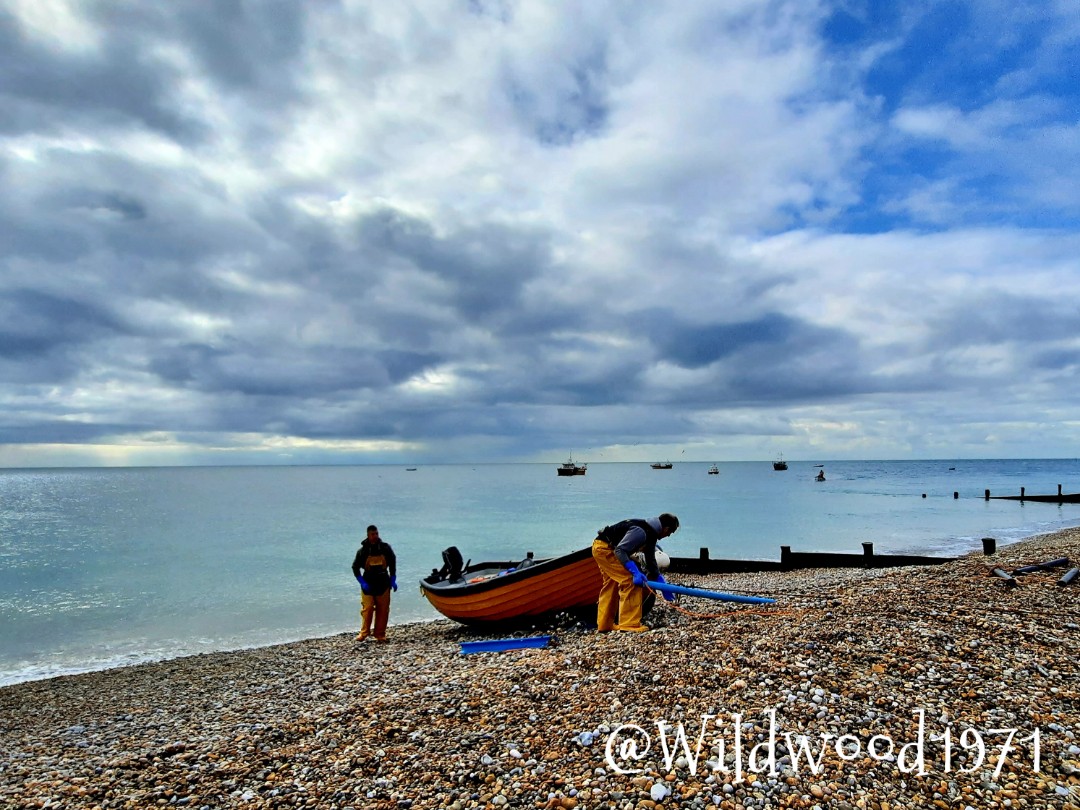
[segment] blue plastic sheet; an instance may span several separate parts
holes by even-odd
[[[515,638],[499,639],[470,642],[461,642],[461,654],[467,654],[485,652],[496,652],[517,649],[546,647],[552,636],[537,636],[539,637]]]

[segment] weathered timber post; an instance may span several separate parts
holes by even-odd
[[[705,547],[701,547],[699,550],[699,560],[704,561],[708,561],[710,556],[709,548]]]
[[[988,501],[991,497],[989,489],[985,489],[984,499]]]
[[[781,546],[780,550],[781,552],[781,569],[789,569],[791,565],[791,546]]]
[[[956,490],[955,492],[954,490],[953,495],[954,500],[958,499],[959,498],[959,494]]]
[[[1066,557],[1061,557],[1047,562],[1029,565],[1014,569],[1013,575],[1022,574],[1026,574],[1038,571],[1041,571],[1056,567],[1064,567],[1069,565],[1069,559]]]
[[[996,553],[996,539],[991,537],[982,537],[983,551],[984,555],[990,556]]]
[[[1019,583],[1015,578],[999,567],[991,569],[990,574],[1000,578],[1004,581],[1006,588],[1015,588]]]

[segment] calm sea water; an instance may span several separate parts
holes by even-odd
[[[1080,491],[1080,460],[825,462],[827,482],[816,483],[813,462],[791,462],[787,472],[774,472],[768,462],[721,463],[721,475],[707,475],[708,463],[676,462],[672,470],[652,470],[648,464],[590,464],[587,476],[557,477],[554,464],[397,467],[277,467],[0,470],[0,684],[195,653],[253,646],[356,630],[360,594],[349,567],[368,523],[376,523],[398,554],[400,588],[393,601],[391,624],[440,618],[419,593],[418,580],[441,564],[441,550],[453,544],[474,561],[560,554],[588,545],[599,527],[624,517],[676,512],[683,528],[662,545],[672,556],[696,556],[701,546],[717,557],[778,560],[780,549],[860,552],[860,542],[874,541],[876,551],[953,555],[981,549],[980,537],[994,536],[1003,544],[1031,535],[1080,524],[1080,506],[983,500],[983,490],[1013,495],[1024,485],[1030,494]]]

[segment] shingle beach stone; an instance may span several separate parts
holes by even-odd
[[[940,566],[877,570],[825,570],[709,576],[671,576],[674,583],[776,597],[776,605],[757,607],[684,598],[677,609],[659,601],[646,634],[596,634],[576,625],[560,626],[551,647],[462,655],[460,641],[484,638],[446,621],[392,626],[389,644],[356,643],[350,634],[252,650],[204,655],[0,688],[0,807],[25,808],[495,808],[860,808],[1080,808],[1080,583],[1059,587],[1060,568],[1021,576],[1015,589],[987,573],[1062,557],[1080,560],[1080,530],[1068,530],[1005,547],[992,557],[968,556]]]

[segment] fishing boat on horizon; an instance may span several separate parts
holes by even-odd
[[[717,465],[713,464],[706,473],[712,475],[718,475],[720,471],[719,470]]]
[[[557,468],[557,475],[564,476],[585,475],[587,470],[587,464],[583,464],[579,465],[574,463],[572,457],[572,452],[569,459]]]
[[[782,454],[780,454],[777,460],[773,462],[773,469],[776,471],[783,471],[788,469],[787,462],[783,458]]]
[[[667,462],[655,462],[650,465],[652,469],[673,469],[673,463],[669,461]]]

